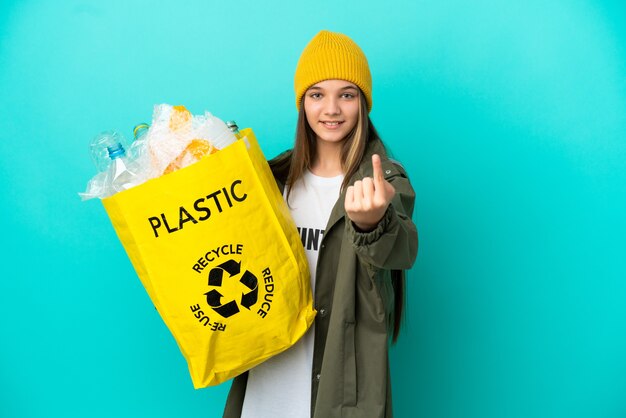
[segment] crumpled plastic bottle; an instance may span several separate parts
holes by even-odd
[[[84,193],[78,193],[84,201],[85,200],[97,197],[102,199],[110,196],[118,192],[126,190],[143,182],[143,180],[139,173],[137,162],[127,157],[124,145],[126,142],[122,134],[115,131],[107,131],[99,134],[93,139],[90,145],[90,152],[94,163],[99,173],[90,180]]]
[[[104,198],[147,181],[186,167],[236,142],[241,136],[234,121],[230,126],[209,112],[195,116],[183,106],[173,106],[166,104],[155,105],[151,124],[143,123],[136,125],[133,131],[134,142],[128,143],[122,134],[116,131],[107,131],[95,136],[90,145],[90,153],[98,172],[89,182],[86,191],[79,194],[84,201],[95,197]]]
[[[138,171],[135,166],[134,161],[127,158],[126,156],[126,152],[122,144],[118,142],[118,143],[107,147],[111,161],[111,163],[108,169],[104,189],[108,196],[131,188],[140,183]]]

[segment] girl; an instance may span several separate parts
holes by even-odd
[[[386,157],[385,149],[369,117],[372,104],[371,76],[365,55],[353,41],[343,34],[321,31],[306,46],[298,63],[295,76],[296,104],[299,114],[294,148],[269,162],[289,206],[307,254],[317,315],[314,325],[294,346],[234,379],[223,417],[263,418],[298,417],[330,418],[335,417],[392,417],[388,352],[389,340],[397,337],[401,315],[403,295],[403,274],[399,271],[412,267],[417,251],[417,232],[411,219],[414,202],[414,192],[403,169]]]

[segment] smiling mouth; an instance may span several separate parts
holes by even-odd
[[[336,121],[320,121],[322,124],[328,127],[333,127],[338,126],[344,122]]]

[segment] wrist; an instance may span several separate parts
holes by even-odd
[[[379,222],[372,224],[367,224],[359,222],[356,222],[352,221],[354,227],[357,232],[365,233],[373,231],[376,227],[378,223]]]

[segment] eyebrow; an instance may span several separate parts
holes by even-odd
[[[353,86],[346,86],[339,89],[342,90],[349,90],[347,89],[357,90],[357,87]],[[309,90],[325,90],[321,87],[315,86],[313,86],[308,89]]]

